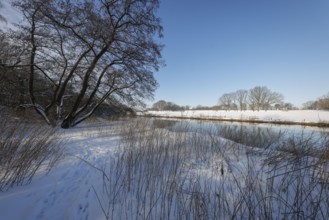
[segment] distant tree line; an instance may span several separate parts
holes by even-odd
[[[165,111],[172,111],[195,110],[238,110],[243,111],[248,109],[256,111],[263,110],[294,110],[299,109],[292,104],[288,102],[284,102],[284,97],[282,94],[272,91],[266,87],[262,86],[257,86],[249,90],[239,90],[235,92],[223,94],[218,100],[218,105],[212,106],[206,106],[198,105],[194,107],[186,106],[180,106],[172,102],[161,100],[153,104],[153,106],[148,110]],[[309,101],[303,104],[302,109],[307,110],[329,110],[329,93],[313,101]]]
[[[147,110],[156,111],[176,111],[195,110],[218,110],[220,109],[219,106],[215,105],[216,106],[208,106],[198,105],[194,107],[188,106],[182,106],[175,104],[175,103],[162,100],[160,100],[152,105],[152,107]]]
[[[159,101],[153,104],[152,108],[148,110],[163,111],[179,111],[188,110],[191,108],[188,106],[180,106],[172,102],[169,102],[162,100]]]
[[[226,93],[221,96],[218,101],[218,105],[219,109],[226,110],[239,110],[241,111],[249,109],[256,111],[262,110],[281,109],[290,110],[294,108],[292,104],[284,102],[284,96],[278,92],[274,92],[269,89],[265,86],[257,86],[249,90],[239,90],[235,92],[230,93]]]
[[[329,92],[328,94],[321,97],[314,101],[309,101],[303,104],[303,109],[310,110],[329,110]]]
[[[290,103],[284,103],[284,96],[278,92],[274,92],[264,86],[257,86],[249,90],[244,90],[242,89],[235,92],[227,93],[223,94],[218,100],[218,104],[210,107],[206,106],[198,105],[192,108],[188,106],[180,106],[172,102],[161,100],[153,104],[152,108],[149,110],[164,111],[179,111],[192,109],[193,110],[238,110],[243,111],[249,109],[256,111],[263,110],[269,110],[273,109],[280,110],[291,110],[296,108]]]

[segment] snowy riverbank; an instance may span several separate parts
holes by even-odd
[[[30,184],[11,188],[7,191],[0,192],[0,207],[1,219],[129,219],[245,219],[249,218],[256,219],[293,219],[301,215],[328,218],[329,214],[328,189],[329,178],[327,171],[329,166],[326,134],[317,142],[305,134],[301,136],[296,135],[289,138],[289,144],[281,139],[286,137],[284,131],[253,132],[257,136],[250,136],[232,128],[219,130],[214,127],[193,127],[186,124],[171,129],[153,124],[154,120],[145,120],[141,117],[133,120],[111,121],[101,120],[83,124],[68,130],[58,129],[56,135],[63,148],[65,155],[49,173],[45,173],[42,169],[38,171]],[[254,148],[241,142],[244,137],[261,145]],[[224,137],[226,132],[233,140]],[[270,139],[265,144],[263,137]]]
[[[208,110],[190,110],[186,111],[149,111],[142,114],[143,115],[159,117],[180,118],[200,119],[215,120],[224,120],[243,121],[258,122],[281,123],[294,123],[299,124],[312,125],[316,124],[323,125],[327,124],[329,127],[329,111],[307,110],[299,110],[283,111],[279,110],[261,111],[253,111],[249,110],[245,111],[228,111],[220,110],[216,111]]]

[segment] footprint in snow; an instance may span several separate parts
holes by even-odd
[[[89,196],[89,192],[90,194],[91,189],[89,188],[86,194],[85,198],[88,198]]]

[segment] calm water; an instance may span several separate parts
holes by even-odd
[[[286,145],[296,145],[295,147],[329,148],[329,128],[323,128],[293,125],[256,124],[252,123],[224,122],[211,122],[205,121],[183,120],[154,119],[153,124],[155,127],[164,128],[177,132],[197,132],[207,134],[217,135],[235,142],[254,147],[263,148],[270,148]]]

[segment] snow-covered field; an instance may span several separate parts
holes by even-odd
[[[4,192],[0,192],[0,219],[8,220],[41,219],[105,219],[101,210],[97,199],[92,187],[98,188],[102,188],[102,174],[82,160],[85,160],[96,166],[103,167],[110,158],[109,155],[113,155],[117,147],[116,125],[112,123],[111,124],[95,124],[84,127],[75,128],[67,130],[60,130],[57,137],[65,142],[65,155],[54,169],[47,174],[41,171],[36,175],[31,184],[12,188]]]
[[[216,111],[208,110],[190,110],[186,111],[149,111],[144,114],[149,115],[164,117],[175,117],[186,118],[221,119],[246,120],[272,122],[285,122],[308,123],[329,123],[329,111],[307,110],[299,110],[283,111],[279,110],[259,111],[253,111],[249,110],[243,111],[228,111],[220,110]]]
[[[315,144],[311,138],[301,141],[297,138],[278,146],[275,136],[272,144],[278,149],[271,148],[263,149],[250,147],[227,140],[213,132],[203,132],[201,127],[196,129],[183,123],[175,129],[156,124],[151,120],[143,118],[129,121],[101,121],[83,124],[75,128],[58,131],[57,138],[63,142],[65,155],[47,175],[41,169],[29,185],[16,186],[4,192],[0,192],[0,219],[206,219],[303,219],[307,218],[324,219],[329,218],[329,196],[327,168],[328,143],[328,138],[323,143],[320,153],[313,149]]]

